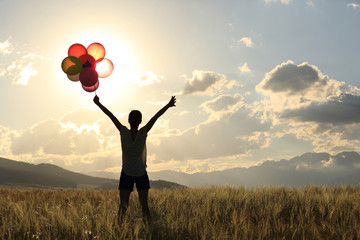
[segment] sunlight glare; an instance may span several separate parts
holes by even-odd
[[[137,56],[132,48],[130,44],[120,37],[115,35],[108,32],[100,32],[96,31],[98,32],[79,33],[79,35],[73,37],[70,39],[74,42],[68,43],[69,47],[75,43],[80,43],[86,47],[95,42],[101,43],[104,47],[106,52],[104,57],[112,61],[114,68],[112,74],[106,78],[101,78],[100,81],[101,81],[100,86],[97,92],[113,101],[120,96],[124,96],[127,92],[126,90],[131,81],[138,73],[140,68],[139,63]],[[80,87],[79,91],[82,90]]]

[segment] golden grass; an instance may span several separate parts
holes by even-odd
[[[224,187],[192,188],[169,190],[150,190],[149,203],[153,219],[153,224],[149,229],[143,224],[141,212],[136,192],[132,193],[129,209],[122,225],[118,225],[116,221],[119,200],[118,191],[64,190],[42,190],[0,189],[0,239],[360,239],[360,186],[352,187],[348,186],[330,187],[309,186],[305,188],[267,187],[248,189],[240,187]]]

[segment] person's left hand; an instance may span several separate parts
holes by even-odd
[[[168,107],[173,107],[177,105],[175,105],[176,101],[176,97],[174,96],[172,96],[168,104],[167,103]]]

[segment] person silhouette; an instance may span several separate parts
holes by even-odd
[[[174,107],[176,102],[176,97],[172,96],[169,102],[153,116],[145,126],[139,129],[139,126],[142,121],[142,115],[140,111],[136,110],[131,111],[128,118],[128,121],[130,125],[130,130],[120,123],[120,122],[106,107],[101,104],[98,96],[96,95],[93,100],[96,105],[110,118],[120,133],[121,138],[122,158],[122,169],[120,177],[119,185],[120,205],[119,203],[118,220],[121,224],[129,204],[129,199],[135,183],[138,193],[139,200],[141,207],[144,220],[149,223],[151,219],[148,203],[148,192],[150,188],[150,184],[146,169],[146,158],[147,154],[146,147],[146,142],[147,134],[151,129],[158,118],[164,114],[170,107]]]

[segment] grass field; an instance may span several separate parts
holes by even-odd
[[[145,227],[142,220],[137,194],[132,194],[129,208],[123,224],[119,226],[116,221],[119,200],[118,191],[64,190],[25,190],[0,188],[0,239],[360,239],[360,186],[324,187],[309,186],[305,188],[268,187],[249,189],[238,187],[225,187],[191,188],[168,190],[150,190],[149,203],[154,222],[150,228]]]

